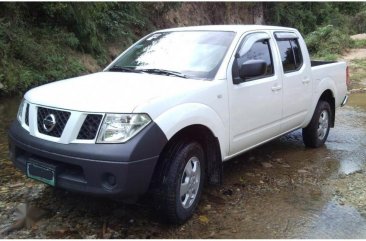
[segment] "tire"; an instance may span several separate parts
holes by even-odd
[[[303,143],[304,141],[305,146],[315,148],[319,147],[323,145],[327,139],[329,133],[330,127],[330,123],[332,119],[332,114],[330,106],[328,102],[320,100],[317,105],[312,118],[308,126],[302,129]]]
[[[202,146],[196,142],[185,142],[184,141],[172,146],[165,157],[170,161],[170,165],[166,170],[164,176],[157,199],[159,201],[160,211],[164,214],[163,218],[169,223],[176,224],[182,224],[188,220],[193,214],[201,196],[205,178],[205,158]]]

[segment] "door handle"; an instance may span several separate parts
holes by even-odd
[[[273,92],[275,92],[281,90],[282,86],[276,85],[278,86],[274,86],[271,88]]]
[[[304,78],[302,81],[303,84],[307,84],[310,83],[310,78]]]

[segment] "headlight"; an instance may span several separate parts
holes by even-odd
[[[146,114],[106,114],[101,128],[97,139],[97,143],[119,143],[126,142],[142,130],[146,126],[151,122],[150,117]]]
[[[25,102],[23,98],[18,109],[17,118],[20,123],[22,122],[23,112],[23,110]]]

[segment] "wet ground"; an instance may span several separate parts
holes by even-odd
[[[159,217],[148,204],[150,200],[146,199],[134,205],[124,205],[119,202],[75,194],[52,188],[26,178],[21,173],[14,169],[7,156],[7,146],[6,129],[16,114],[19,99],[0,99],[0,231],[14,224],[15,231],[1,234],[5,238],[366,238],[366,93],[352,93],[348,106],[338,109],[336,116],[336,128],[332,129],[325,146],[318,149],[308,149],[304,147],[300,131],[296,131],[264,145],[234,159],[224,165],[224,184],[219,187],[206,187],[197,211],[190,221],[180,227],[160,223]],[[25,223],[14,223],[18,216],[29,216]]]

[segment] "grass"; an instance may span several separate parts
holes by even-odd
[[[339,59],[340,55],[338,54],[326,53],[322,53],[324,54],[317,54],[313,56],[311,56],[311,59],[315,60],[332,61],[337,61],[335,60]]]
[[[353,84],[352,84],[355,88],[359,86],[361,82],[366,82],[366,58],[362,59],[357,59],[351,60],[349,64],[350,72],[350,78]]]
[[[366,48],[366,39],[359,39],[357,40],[353,40],[353,42],[352,47],[355,48]]]

